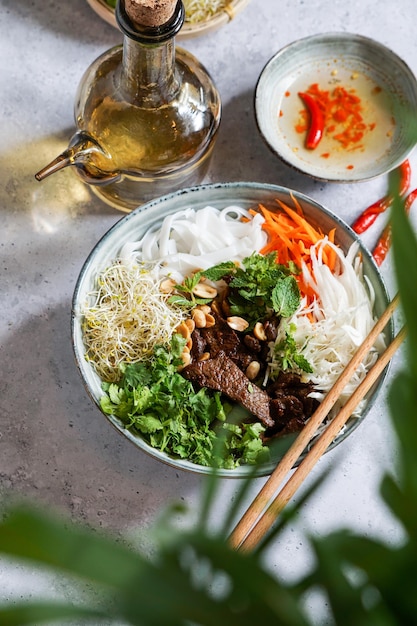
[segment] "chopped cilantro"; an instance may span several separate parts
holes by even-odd
[[[285,338],[274,346],[274,356],[276,362],[283,371],[290,369],[303,371],[307,373],[312,373],[313,369],[309,362],[299,350],[293,335],[296,327],[291,323],[285,333]]]
[[[269,450],[263,445],[259,435],[264,429],[261,425],[255,427],[244,426],[232,437],[226,437],[220,454],[215,443],[226,419],[226,410],[221,401],[219,392],[213,392],[204,388],[195,392],[191,382],[185,379],[176,369],[181,362],[180,357],[185,340],[175,333],[169,350],[161,346],[155,348],[153,356],[149,361],[125,365],[121,366],[122,378],[118,383],[103,383],[104,394],[101,399],[101,408],[107,414],[111,414],[118,418],[130,431],[141,435],[148,444],[174,457],[186,459],[193,463],[207,466],[214,465],[227,468],[234,468],[242,462],[253,463],[264,459]]]

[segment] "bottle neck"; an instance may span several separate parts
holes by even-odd
[[[174,96],[178,88],[178,82],[175,70],[175,48],[172,40],[156,46],[143,45],[125,36],[123,47],[123,58],[121,72],[121,89],[128,100],[138,106],[159,106],[171,100]]]
[[[125,11],[123,0],[118,1],[116,11],[116,18],[119,26],[124,36],[120,88],[128,100],[138,106],[149,107],[161,106],[173,98],[178,88],[178,80],[175,69],[175,36],[179,31],[184,21],[184,8],[181,0],[177,4],[173,15],[167,23],[157,27],[145,27],[138,25],[133,25]]]

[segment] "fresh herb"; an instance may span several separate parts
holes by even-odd
[[[127,429],[142,436],[149,445],[177,458],[182,458],[196,464],[229,468],[237,467],[242,461],[246,463],[255,462],[257,458],[264,460],[268,450],[263,446],[258,434],[262,431],[244,426],[231,437],[225,437],[222,426],[226,419],[226,411],[221,401],[220,393],[203,388],[196,392],[191,382],[186,380],[178,371],[178,367],[182,362],[180,357],[185,341],[180,335],[174,333],[170,349],[160,346],[155,348],[153,356],[149,361],[130,364],[122,366],[122,377],[119,383],[103,383],[103,389],[105,393],[100,402],[102,410],[107,414],[111,414],[121,420]],[[221,450],[215,445],[218,435],[224,438],[224,446]],[[259,443],[253,443],[256,437]]]
[[[196,296],[194,292],[195,288],[200,282],[204,275],[204,272],[199,271],[185,278],[182,284],[176,284],[173,289],[181,293],[179,294],[174,294],[169,298],[168,303],[187,309],[193,308],[197,305],[207,304],[212,302],[213,298],[204,298]]]
[[[201,272],[204,277],[214,282],[218,281],[222,279],[226,276],[231,275],[236,271],[237,271],[238,267],[233,261],[227,261],[219,264]]]
[[[299,350],[294,337],[294,333],[296,328],[294,324],[290,324],[288,328],[285,332],[285,338],[283,339],[274,346],[274,355],[279,366],[278,370],[280,369],[284,371],[288,369],[302,370],[307,373],[312,373],[313,369],[308,361]]]
[[[223,425],[223,430],[227,432],[229,436],[226,439],[228,451],[241,456],[241,461],[246,464],[251,465],[268,462],[270,459],[270,449],[263,445],[260,435],[264,432],[264,428],[259,422],[253,423],[233,424],[226,422]],[[229,464],[231,456],[229,453]]]
[[[232,263],[218,265],[203,272],[203,276],[212,280],[223,279],[229,281],[230,293],[228,297],[231,315],[241,316],[250,322],[249,331],[253,328],[256,322],[263,320],[273,312],[282,317],[289,317],[296,311],[300,304],[300,292],[294,276],[298,271],[294,263],[286,265],[278,264],[276,260],[276,252],[265,255],[255,253],[243,260],[241,268]]]
[[[175,291],[180,292],[174,294],[169,298],[168,302],[184,308],[192,308],[198,304],[206,304],[211,302],[212,298],[202,298],[195,295],[194,290],[203,278],[213,282],[224,280],[229,284],[230,290],[228,297],[231,315],[243,316],[249,323],[248,330],[252,330],[256,322],[263,320],[273,312],[282,317],[290,317],[297,309],[301,301],[300,292],[294,274],[298,273],[297,267],[291,262],[287,265],[277,264],[276,252],[264,256],[256,252],[242,261],[242,268],[233,262],[224,262],[203,271],[196,272],[191,276],[185,278],[182,284],[175,285]]]

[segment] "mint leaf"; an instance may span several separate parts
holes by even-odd
[[[167,303],[178,306],[182,308],[192,308],[195,306],[194,302],[193,302],[185,297],[177,294],[173,294],[175,295],[170,296]]]
[[[229,276],[235,272],[237,268],[236,264],[231,261],[227,262],[224,262],[210,268],[201,272],[202,276],[214,282],[218,281],[225,277],[225,276]]]
[[[279,315],[283,317],[289,317],[295,313],[299,306],[301,300],[299,288],[293,276],[287,276],[276,284],[272,291],[271,300],[274,311]]]

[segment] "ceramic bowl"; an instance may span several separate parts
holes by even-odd
[[[143,205],[117,222],[96,245],[85,262],[76,284],[72,306],[72,338],[76,362],[88,393],[98,408],[102,394],[101,383],[92,366],[85,358],[85,350],[83,339],[81,310],[94,286],[97,274],[116,258],[124,243],[139,240],[146,231],[162,221],[167,215],[188,207],[198,210],[210,205],[218,209],[233,205],[248,208],[255,207],[260,203],[270,208],[276,207],[276,199],[292,204],[291,194],[298,200],[308,220],[315,226],[319,226],[324,233],[336,227],[336,242],[346,252],[354,241],[359,242],[359,251],[363,259],[365,273],[373,287],[376,299],[375,308],[376,315],[380,316],[387,306],[388,295],[379,271],[370,254],[350,228],[341,219],[313,200],[302,194],[279,186],[253,183],[227,183],[206,185],[183,190],[160,198]],[[185,460],[175,459],[151,447],[141,438],[128,431],[115,417],[105,415],[111,424],[140,450],[165,463],[179,469],[205,474],[211,471],[206,467],[196,465]],[[349,421],[343,433],[338,436],[330,447],[335,447],[360,424],[370,409],[383,382],[385,371],[369,393],[367,404],[360,417]],[[280,443],[280,449],[274,450],[271,462],[257,468],[257,475],[269,475],[290,444],[290,438],[284,438]],[[221,476],[237,478],[245,476],[253,469],[244,466],[231,470],[220,470]],[[393,327],[389,324],[386,329],[387,344],[392,337]]]
[[[351,182],[367,180],[388,172],[402,163],[413,149],[417,140],[414,121],[417,104],[417,81],[408,66],[393,52],[375,41],[358,35],[343,33],[328,33],[304,38],[285,47],[272,57],[261,73],[255,90],[255,111],[258,127],[262,137],[274,153],[290,166],[317,179],[336,182]],[[341,143],[340,135],[348,126],[348,121],[334,123],[334,119],[325,123],[325,132],[317,148],[309,149],[305,146],[306,136],[305,124],[309,125],[311,118],[299,94],[315,85],[334,96],[336,88],[341,87],[360,99],[363,138],[351,137],[352,141]],[[355,132],[359,127],[350,119]]]
[[[209,19],[202,22],[193,23],[186,20],[181,30],[177,35],[177,39],[188,39],[211,32],[225,25],[229,22],[248,4],[250,0],[233,0],[228,2],[226,8],[218,12]],[[109,24],[117,28],[117,26],[114,9],[107,4],[104,0],[87,0],[88,3],[97,14]]]

